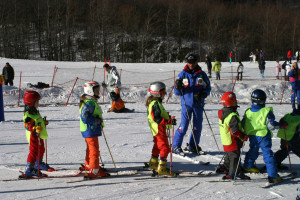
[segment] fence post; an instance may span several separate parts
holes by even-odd
[[[3,97],[3,93],[2,86],[4,82],[3,76],[1,74],[0,76],[0,121],[4,121],[5,120],[4,117],[4,112]]]
[[[53,76],[52,80],[51,87],[53,87],[53,85],[56,73],[58,69],[58,66],[57,68],[55,64]]]
[[[73,87],[70,93],[67,101],[65,105],[66,107],[68,104],[68,102],[72,93],[75,86],[77,82],[78,78],[77,76]]]
[[[94,81],[94,77],[96,68],[96,63],[94,69],[92,80],[93,81]]]
[[[19,89],[19,93],[18,104],[18,108],[20,105],[20,98],[21,94],[20,96],[21,92],[21,82],[22,72],[20,72],[20,78]]]

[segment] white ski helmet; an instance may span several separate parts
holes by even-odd
[[[91,96],[94,96],[94,88],[96,87],[100,87],[99,83],[95,81],[89,81],[91,82],[86,82],[84,85],[84,93]]]
[[[154,82],[150,84],[150,86],[148,90],[152,96],[157,97],[161,97],[163,93],[164,94],[165,93],[166,95],[166,85],[162,82],[157,81],[159,82]]]

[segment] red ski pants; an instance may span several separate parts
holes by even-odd
[[[37,158],[43,158],[43,157],[45,150],[44,143],[43,139],[40,139],[36,136],[33,134],[31,134],[30,139],[29,150],[28,159],[27,157],[27,162],[34,163],[36,162]],[[40,144],[39,145],[39,140],[40,140]]]
[[[152,151],[152,155],[158,157],[159,154],[160,158],[167,159],[168,155],[170,151],[169,143],[168,142],[168,138],[166,134],[162,132],[160,132],[155,136],[153,138],[154,145]]]
[[[85,138],[85,140],[87,144],[86,154],[85,163],[86,167],[88,164],[89,168],[90,169],[99,169],[99,158],[100,154],[99,147],[98,137],[92,137],[90,138]]]

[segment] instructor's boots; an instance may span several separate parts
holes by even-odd
[[[34,163],[27,162],[26,168],[25,169],[25,173],[26,177],[31,177],[36,176],[41,177],[45,175],[41,173],[41,172],[34,168]]]
[[[50,172],[55,171],[55,169],[51,167],[46,163],[42,161],[42,158],[36,160],[34,168],[37,169],[46,171]]]
[[[268,177],[268,182],[271,183],[276,183],[281,181],[282,179],[278,174],[277,178]]]
[[[151,171],[153,170],[157,170],[158,168],[158,157],[152,156],[149,162],[149,167]]]
[[[176,175],[173,171],[172,174],[168,168],[167,170],[167,161],[160,160],[159,162],[158,171],[157,169],[158,175],[169,175],[174,176]]]
[[[203,150],[202,152],[202,148],[198,145],[196,146],[198,147],[194,146],[195,147],[189,146],[189,151],[192,153],[200,155],[205,155],[206,154]],[[198,153],[197,151],[198,149]]]

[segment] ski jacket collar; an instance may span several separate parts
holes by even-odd
[[[252,112],[256,112],[260,110],[262,108],[266,106],[264,105],[258,105],[252,104],[251,106],[251,110]]]
[[[237,107],[225,107],[221,110],[219,110],[219,114],[218,112],[219,118],[220,120],[224,120],[230,113],[234,112],[238,114],[237,111]]]
[[[191,70],[187,67],[189,66],[187,64],[184,68],[185,71],[191,74],[201,73],[202,71],[201,67],[197,64],[193,70]]]

